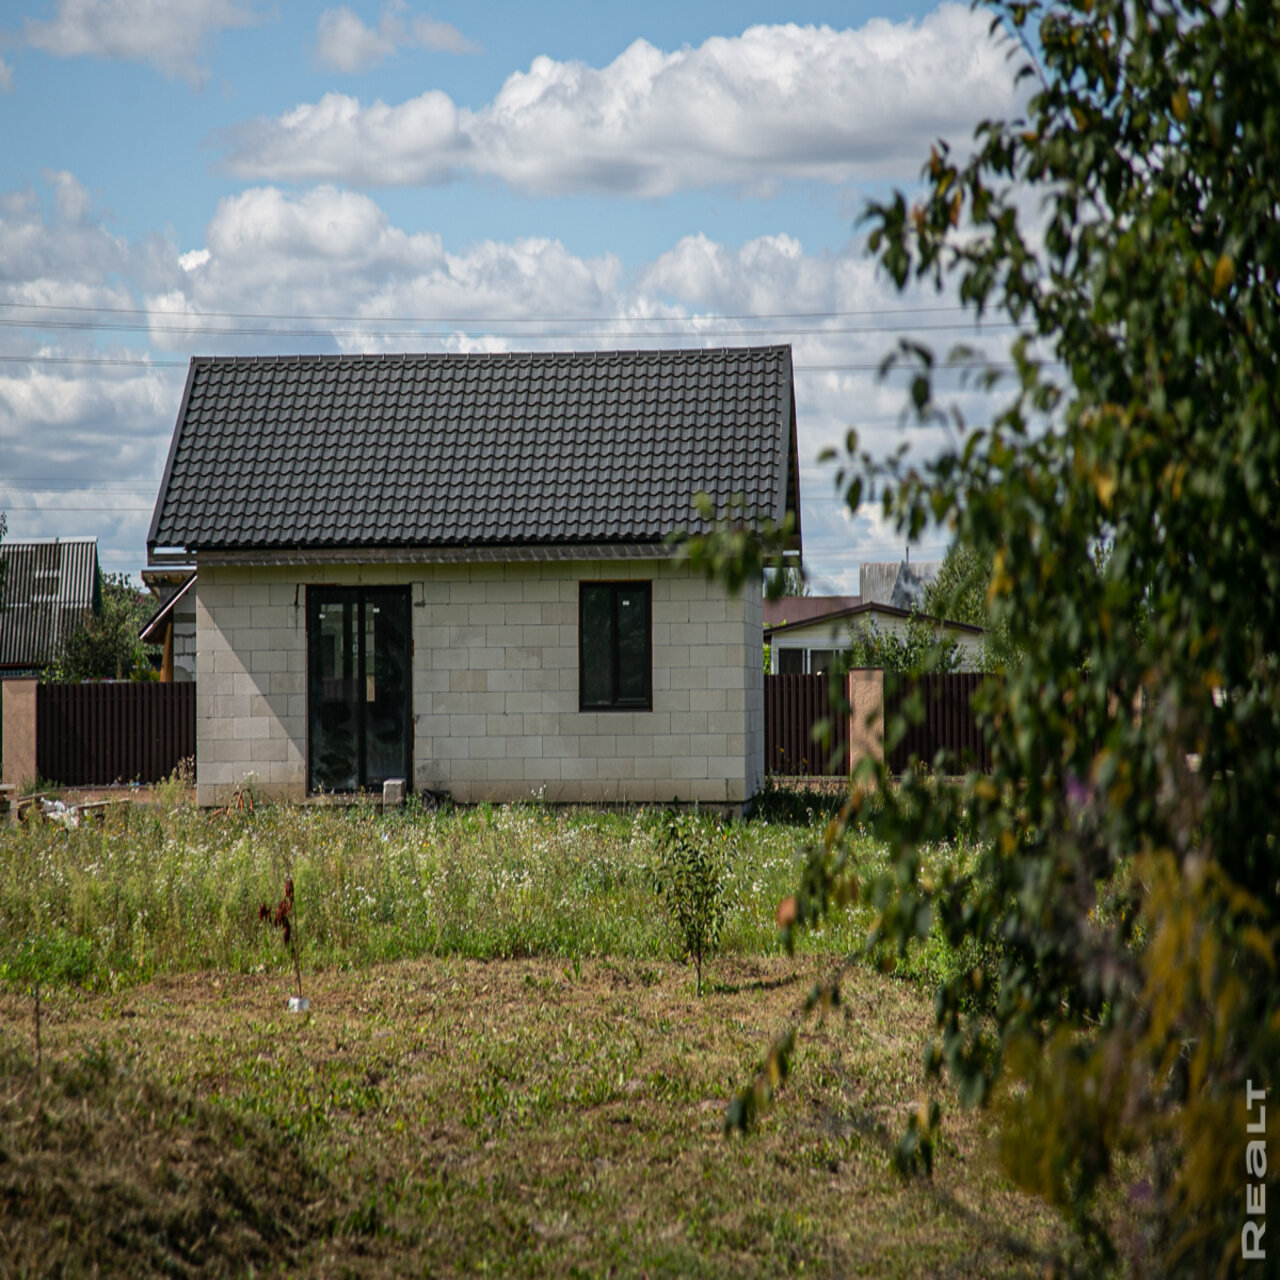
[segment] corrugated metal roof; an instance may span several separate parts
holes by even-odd
[[[193,359],[147,546],[209,551],[349,547],[439,547],[658,543],[676,527],[697,527],[691,499],[699,490],[709,493],[719,509],[741,494],[748,512],[780,519],[798,494],[790,347],[682,351]]]
[[[767,628],[783,625],[820,620],[830,615],[842,613],[860,604],[861,596],[783,596],[775,600],[765,599],[763,603],[763,625]]]
[[[101,600],[96,538],[82,538],[23,541],[6,540],[0,544],[0,557],[6,564],[0,614],[0,669],[40,669],[53,659],[61,638],[81,623],[86,614],[101,607]]]
[[[860,564],[859,582],[861,598],[865,601],[887,604],[906,609],[923,606],[926,586],[937,576],[941,561],[905,562],[864,562]]]

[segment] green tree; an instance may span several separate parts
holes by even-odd
[[[849,630],[850,644],[844,664],[848,667],[877,667],[891,672],[911,675],[932,672],[946,673],[956,670],[960,664],[959,644],[942,634],[929,621],[917,614],[912,614],[901,633],[879,629],[874,623],[857,622]]]
[[[0,609],[3,609],[5,587],[7,568],[7,558],[0,553]],[[7,530],[7,522],[5,513],[0,512],[0,543],[2,543]]]
[[[995,417],[929,466],[875,462],[851,449],[839,479],[856,506],[870,477],[901,532],[917,537],[929,521],[951,521],[961,542],[991,564],[989,611],[1024,656],[984,690],[995,768],[959,790],[879,787],[877,828],[889,847],[889,871],[861,878],[844,834],[862,818],[861,789],[805,870],[788,936],[859,892],[877,905],[879,941],[902,949],[936,925],[953,946],[977,943],[984,960],[940,986],[928,1066],[949,1072],[963,1102],[997,1109],[1010,1173],[1060,1206],[1101,1255],[1111,1247],[1096,1215],[1096,1193],[1133,1157],[1150,1204],[1144,1272],[1192,1276],[1232,1274],[1269,1244],[1246,1212],[1246,1182],[1274,1206],[1280,1160],[1248,1164],[1249,1123],[1274,1096],[1280,1051],[1280,860],[1275,823],[1280,784],[1280,376],[1280,236],[1276,235],[1280,112],[1280,9],[1275,0],[1074,0],[1062,3],[994,3],[995,30],[1020,41],[1033,92],[1025,119],[984,123],[966,160],[939,144],[928,161],[919,202],[898,195],[869,209],[871,247],[896,283],[950,284],[977,316],[998,312],[1022,330],[1011,351],[1015,373]],[[963,819],[977,835],[978,862],[961,877],[925,874],[919,849],[954,832]],[[932,352],[904,343],[912,406],[924,421],[941,417]],[[755,1087],[740,1094],[730,1119],[746,1125],[791,1058],[784,1036]],[[923,1111],[904,1140],[905,1154],[932,1154],[934,1114]],[[715,548],[694,547],[695,561],[716,564]],[[981,379],[998,394],[1002,375],[991,367]],[[1090,572],[1097,546],[1111,553]]]
[[[986,627],[989,621],[987,595],[991,577],[991,562],[980,555],[972,547],[956,542],[949,549],[935,577],[926,585],[923,610],[926,614],[974,626]]]
[[[957,541],[950,547],[936,576],[926,587],[923,613],[984,628],[981,656],[982,669],[993,672],[1002,670],[1021,661],[1022,653],[1012,644],[1007,620],[993,616],[989,604],[993,565],[991,557],[980,554],[973,546]]]
[[[150,655],[138,635],[151,613],[149,597],[131,583],[126,574],[104,574],[102,586],[102,612],[92,616],[64,637],[54,658],[41,677],[48,682],[72,682],[103,679],[149,679],[152,673]]]
[[[716,953],[730,906],[726,860],[720,828],[709,829],[698,817],[673,812],[668,815],[653,872],[655,892],[664,900],[685,954],[696,966],[696,992],[701,997],[704,962]]]

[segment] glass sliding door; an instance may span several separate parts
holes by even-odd
[[[310,587],[307,594],[308,628],[308,786],[311,791],[349,792],[379,788],[386,779],[411,777],[411,685],[412,644],[409,589]]]

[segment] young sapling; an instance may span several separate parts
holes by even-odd
[[[292,878],[287,878],[284,883],[284,895],[273,911],[265,902],[259,906],[259,919],[282,932],[284,943],[293,962],[297,992],[296,997],[290,1001],[290,1009],[304,1013],[308,1007],[308,1003],[302,993],[301,975],[296,936],[294,905],[294,886]]]

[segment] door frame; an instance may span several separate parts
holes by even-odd
[[[354,623],[357,669],[354,677],[358,687],[364,688],[366,677],[365,608],[372,598],[392,596],[402,598],[405,604],[406,637],[403,721],[405,727],[403,770],[406,792],[412,791],[412,770],[414,746],[414,729],[412,680],[414,645],[411,587],[397,584],[364,584],[316,583],[307,585],[305,591],[305,636],[306,668],[304,680],[306,768],[307,795],[320,794],[314,784],[312,768],[312,683],[313,665],[317,659],[318,630],[315,626],[320,604],[350,599],[357,605]],[[357,699],[356,787],[354,791],[328,794],[366,794],[368,709],[366,698]]]

